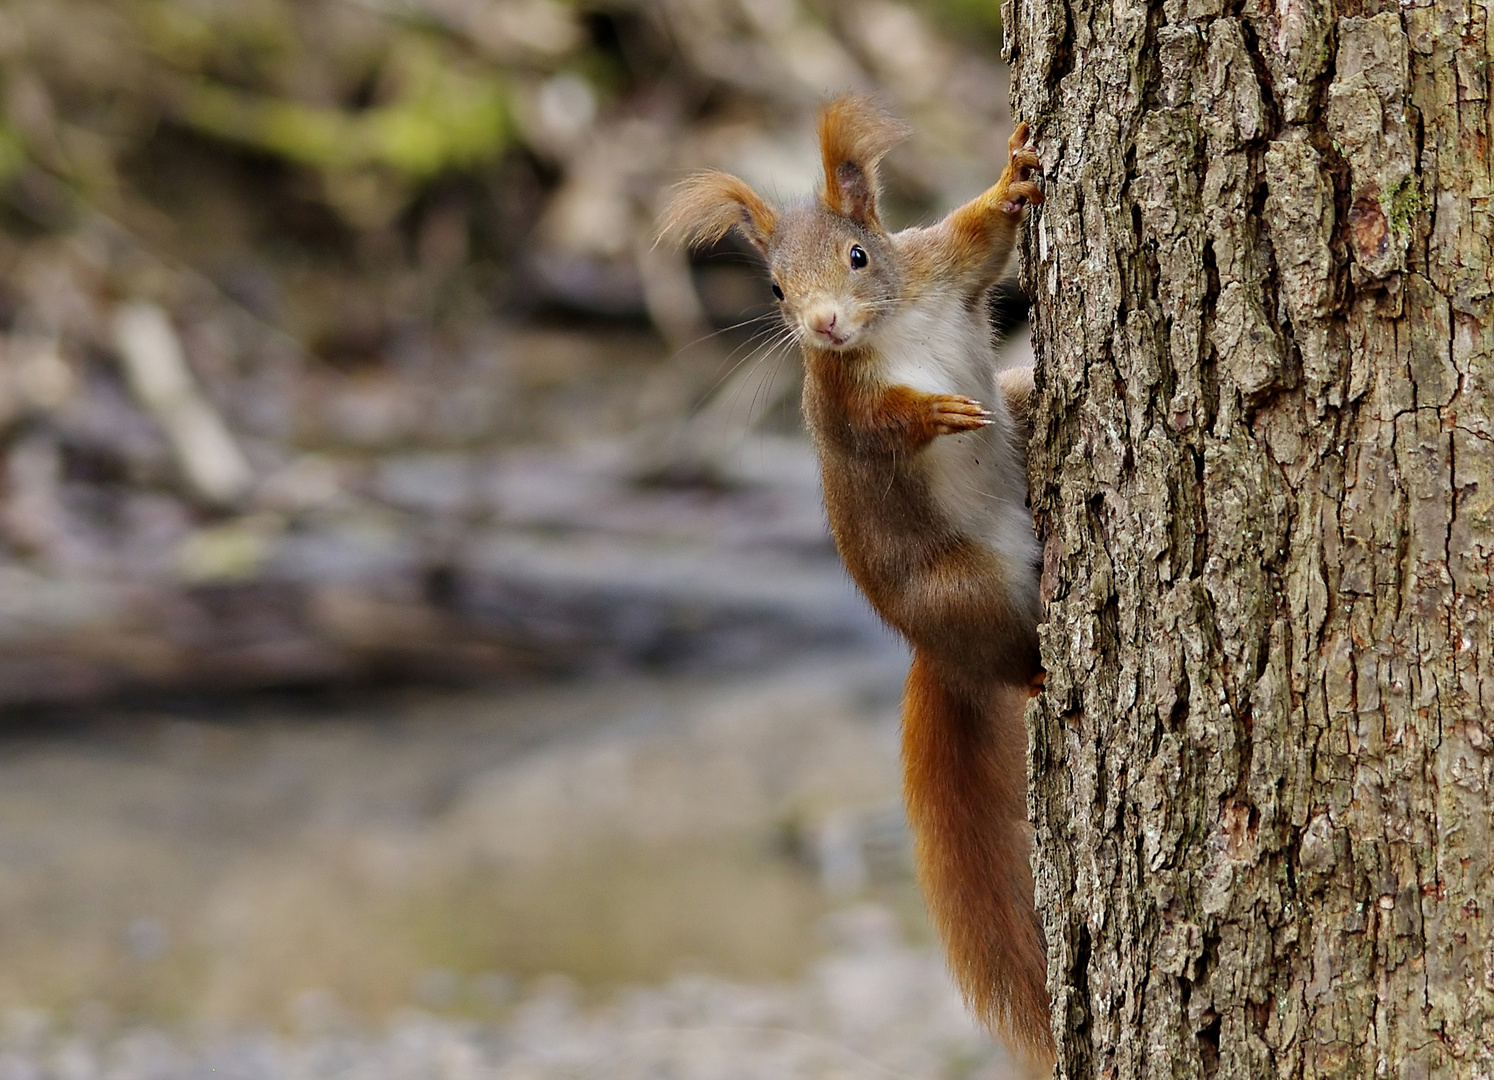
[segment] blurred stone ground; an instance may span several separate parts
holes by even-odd
[[[1003,1056],[965,1016],[922,921],[897,799],[896,713],[901,657],[888,650],[858,659],[814,660],[739,679],[623,677],[518,693],[409,691],[315,705],[265,701],[250,709],[54,714],[0,741],[0,966],[0,1076],[10,1080],[338,1077],[992,1077],[1006,1075]]]

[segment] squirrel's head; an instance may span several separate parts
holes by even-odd
[[[820,349],[850,349],[863,342],[868,331],[895,306],[901,294],[902,278],[891,242],[877,215],[878,163],[910,131],[867,97],[849,96],[832,101],[820,114],[818,129],[826,182],[817,200],[779,212],[737,177],[714,171],[700,173],[681,184],[664,216],[661,234],[683,235],[690,243],[713,243],[734,228],[760,252],[772,276],[772,289],[788,324],[803,344]]]

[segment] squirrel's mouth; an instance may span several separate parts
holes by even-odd
[[[839,349],[848,345],[857,334],[859,328],[854,326],[839,326],[825,327],[821,326],[813,328],[805,327],[805,339],[811,344],[820,348]]]

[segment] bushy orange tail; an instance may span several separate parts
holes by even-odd
[[[915,651],[904,700],[903,759],[908,816],[915,840],[919,877],[933,921],[946,946],[951,969],[972,1011],[1017,1051],[1048,1063],[1053,1057],[1043,938],[1034,903],[1026,809],[1025,731],[1022,717],[1027,695],[1023,688],[994,685],[982,701],[951,691],[934,666]]]

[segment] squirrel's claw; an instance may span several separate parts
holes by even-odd
[[[1009,161],[1001,179],[1005,185],[1004,197],[999,208],[1005,214],[1014,215],[1022,213],[1026,206],[1041,204],[1044,200],[1039,181],[1041,177],[1041,161],[1031,138],[1029,124],[1023,123],[1018,126],[1008,141]]]
[[[1010,161],[1012,170],[1016,173],[1017,179],[1025,181],[1032,176],[1041,172],[1041,162],[1032,144],[1027,144],[1021,149],[1011,154]]]
[[[962,396],[951,395],[936,397],[930,402],[930,422],[937,434],[953,434],[985,427],[992,423],[992,414],[978,402]]]

